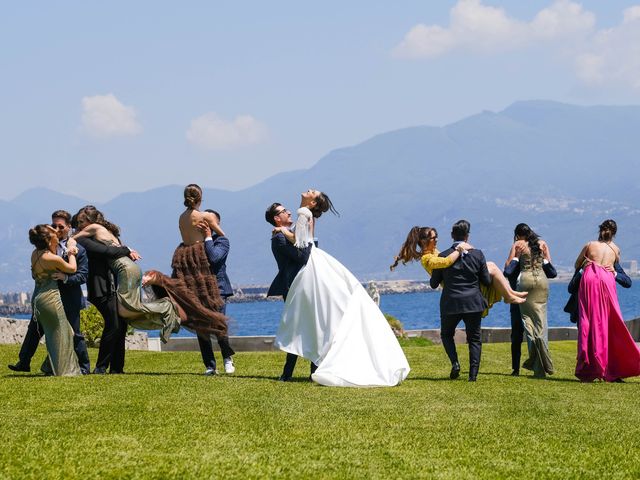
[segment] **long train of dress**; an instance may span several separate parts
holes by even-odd
[[[619,305],[614,276],[603,267],[592,262],[584,270],[579,289],[579,310],[577,362],[575,374],[581,381],[591,381],[598,378],[609,381],[640,375],[640,350],[636,345],[623,320]]]
[[[330,386],[356,387],[395,386],[406,378],[410,368],[405,356],[385,317],[356,278],[337,260],[325,252],[313,247],[306,266],[302,268],[294,280],[289,291],[275,344],[284,351],[306,358],[319,366],[311,378],[317,383]]]

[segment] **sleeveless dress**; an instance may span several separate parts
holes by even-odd
[[[635,343],[624,322],[619,306],[614,275],[602,266],[591,262],[585,269],[580,283],[578,296],[579,308],[577,362],[575,374],[581,381],[588,382],[598,379],[609,381],[640,375],[640,350]]]
[[[410,370],[407,360],[390,326],[380,310],[357,279],[337,260],[322,250],[314,246],[306,228],[311,219],[311,212],[305,207],[298,211],[299,218],[296,227],[296,246],[301,247],[311,244],[312,248],[307,264],[297,274],[288,293],[275,344],[283,351],[307,358],[319,367],[312,376],[313,381],[326,386],[359,387],[394,386],[406,378]]]
[[[423,267],[428,274],[431,275],[434,269],[441,269],[450,267],[455,262],[445,257],[440,257],[439,254],[440,253],[437,249],[432,252],[424,254],[421,258],[421,263]],[[494,288],[492,284],[488,286],[480,283],[480,289],[483,296],[487,302],[487,307],[482,314],[482,319],[488,315],[489,311],[494,304],[501,301],[502,297],[498,291]]]
[[[74,376],[81,375],[77,357],[74,348],[74,332],[66,317],[57,283],[51,276],[56,271],[46,271],[40,276],[35,278],[35,287],[32,298],[32,309],[35,320],[41,325],[44,331],[49,363],[53,374],[57,376]]]
[[[520,312],[527,341],[529,357],[523,364],[523,368],[533,371],[535,376],[540,377],[554,373],[554,368],[549,352],[547,338],[547,304],[549,292],[548,280],[542,268],[543,258],[536,258],[533,262],[530,254],[526,253],[519,256],[521,272],[518,283],[518,291],[528,291],[527,301],[519,305]]]
[[[139,330],[160,330],[160,338],[165,344],[173,333],[177,333],[180,328],[180,319],[177,309],[167,297],[146,302],[142,301],[141,287],[142,273],[138,265],[128,257],[121,258],[109,260],[109,266],[116,275],[117,279],[117,294],[119,304],[127,310],[138,315],[125,318],[126,322]],[[111,242],[102,242],[112,246],[119,246],[118,244]]]

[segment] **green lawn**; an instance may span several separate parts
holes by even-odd
[[[573,377],[575,342],[557,342],[550,347],[558,373],[547,380],[510,376],[509,344],[485,344],[478,383],[468,383],[464,377],[466,366],[466,347],[460,348],[464,376],[455,381],[448,380],[448,363],[441,346],[404,347],[413,371],[400,387],[380,389],[344,389],[323,387],[307,382],[308,362],[299,362],[297,381],[285,384],[274,381],[284,360],[284,353],[241,353],[236,356],[237,375],[204,378],[198,352],[163,353],[131,352],[127,354],[126,375],[56,378],[27,374],[14,374],[5,367],[17,358],[18,346],[0,346],[0,478],[9,478],[305,478],[604,478],[640,478],[640,382],[632,379],[625,384],[581,384]],[[33,364],[42,359],[42,346]]]

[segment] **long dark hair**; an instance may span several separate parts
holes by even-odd
[[[324,212],[330,211],[335,215],[339,216],[339,212],[335,209],[331,200],[327,194],[323,192],[319,192],[319,193],[315,200],[317,205],[310,209],[314,218],[319,218]]]
[[[432,227],[426,227],[414,226],[409,232],[405,241],[402,245],[397,256],[394,257],[394,264],[390,265],[390,269],[392,272],[401,260],[404,266],[405,265],[410,262],[420,259],[422,256],[422,249],[434,235],[437,237],[437,230]]]
[[[604,220],[599,226],[599,233],[598,240],[602,242],[610,242],[615,236],[617,232],[617,225],[615,221],[611,219]]]
[[[116,225],[110,222],[105,219],[103,213],[94,206],[89,205],[82,208],[77,214],[76,220],[83,218],[90,223],[95,223],[103,226],[109,231],[116,237],[120,237],[120,228]]]
[[[541,258],[543,254],[539,242],[540,238],[528,225],[524,223],[520,223],[515,227],[514,232],[514,241],[520,237],[524,237],[524,239],[527,243],[529,247],[531,254],[531,259],[533,263],[533,261]]]

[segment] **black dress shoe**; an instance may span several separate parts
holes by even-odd
[[[283,382],[290,382],[292,379],[292,377],[283,375],[281,375],[278,379],[278,381]]]
[[[519,370],[513,370],[511,374],[511,376],[519,376],[520,374]]]
[[[107,373],[106,369],[104,368],[94,368],[93,373],[94,374],[99,375],[103,375]]]
[[[477,377],[475,376],[469,376],[468,381],[471,382],[475,382],[477,381]]]
[[[8,365],[8,368],[13,371],[20,372],[30,372],[30,366],[22,364],[19,360],[17,363],[12,365],[13,364]]]
[[[614,383],[626,383],[622,378],[618,378],[614,380]]]
[[[456,379],[459,377],[460,373],[460,366],[459,362],[456,362],[452,364],[452,366],[450,374],[450,379]]]

